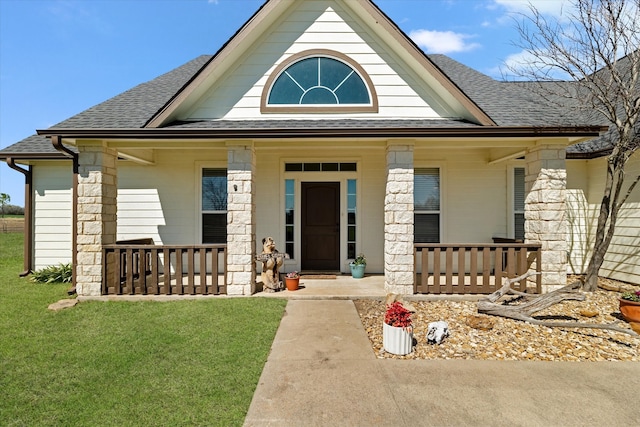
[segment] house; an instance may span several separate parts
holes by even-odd
[[[25,271],[72,260],[78,295],[148,292],[253,294],[256,290],[256,255],[262,251],[261,238],[271,235],[288,255],[286,270],[348,272],[348,262],[360,253],[367,254],[367,273],[384,275],[387,292],[485,292],[503,275],[534,269],[541,272],[538,286],[562,286],[572,268],[579,269],[586,257],[603,160],[581,145],[607,130],[602,123],[579,123],[569,112],[540,107],[533,95],[516,84],[500,83],[442,55],[425,55],[371,0],[267,1],[214,56],[202,56],[0,151],[0,158],[25,175],[28,237],[25,242]],[[603,271],[612,277],[640,282],[637,234],[616,241],[618,250]],[[623,230],[639,223],[629,210]]]

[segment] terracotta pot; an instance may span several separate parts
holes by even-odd
[[[636,302],[622,299],[619,299],[620,307],[620,311],[625,319],[629,322],[640,322],[640,302]]]
[[[299,287],[299,278],[285,278],[285,282],[287,290],[292,291],[297,290]]]

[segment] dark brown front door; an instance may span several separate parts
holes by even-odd
[[[308,270],[339,271],[340,247],[340,182],[302,182],[302,219],[301,223],[302,241],[302,260],[301,269]]]

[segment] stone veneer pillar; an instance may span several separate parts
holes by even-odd
[[[531,150],[525,155],[526,165],[525,188],[526,193],[525,206],[525,243],[540,243],[542,247],[542,259],[541,266],[543,291],[549,291],[554,287],[566,285],[567,276],[568,227],[566,219],[566,180],[565,147],[557,145],[545,145]]]
[[[235,141],[228,144],[228,168],[227,172],[228,182],[227,221],[227,267],[228,278],[227,295],[250,295],[255,292],[255,202],[255,187],[254,180],[256,165],[255,149],[252,142],[244,143]]]
[[[414,183],[413,145],[406,142],[396,143],[389,142],[387,146],[386,158],[387,166],[387,176],[384,211],[385,217],[384,267],[385,275],[385,291],[389,293],[404,294],[413,294],[414,268],[414,201],[413,197]]]
[[[79,154],[78,158],[77,217],[76,221],[77,243],[76,289],[79,296],[96,296],[101,295],[102,270],[102,245],[116,243],[117,227],[117,151],[106,147],[102,141],[79,141],[77,146]]]

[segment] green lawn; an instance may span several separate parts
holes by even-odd
[[[42,285],[17,276],[22,269],[22,235],[17,233],[0,234],[0,408],[0,426],[45,426],[50,425],[115,426],[242,425],[286,303],[279,299],[245,298],[171,302],[85,302],[57,313],[47,310],[48,304],[66,297],[67,284]]]

